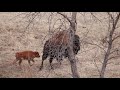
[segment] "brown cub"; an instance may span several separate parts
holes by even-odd
[[[30,62],[31,60],[34,64],[34,61],[35,63],[34,58],[39,58],[40,56],[38,52],[28,51],[25,51],[21,52],[16,52],[15,56],[16,58],[15,62],[14,62],[15,64],[18,60],[19,62],[19,66],[20,64],[21,66],[22,60],[28,60],[29,65],[32,66]]]

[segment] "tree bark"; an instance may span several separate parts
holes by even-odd
[[[65,18],[67,19],[70,24],[69,31],[68,30],[69,34],[68,32],[69,37],[68,46],[68,58],[70,62],[71,68],[71,70],[73,78],[79,78],[79,76],[77,70],[76,62],[74,53],[73,52],[73,40],[75,35],[76,29],[76,20],[77,12],[72,12],[72,16],[70,20],[66,15],[59,12],[56,12],[61,15]]]
[[[76,18],[77,12],[73,12],[72,14],[72,18],[69,31],[70,33],[69,32],[70,38],[70,40],[68,46],[69,57],[68,58],[70,62],[71,68],[71,70],[73,78],[79,78],[79,75],[77,71],[77,68],[75,56],[73,52],[73,40],[75,35],[76,27]]]

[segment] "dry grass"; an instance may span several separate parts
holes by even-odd
[[[57,61],[54,60],[53,64],[54,68],[54,70],[50,70],[49,64],[48,60],[45,61],[43,70],[42,71],[38,71],[41,63],[41,57],[35,59],[35,63],[34,65],[30,67],[27,61],[23,61],[22,63],[22,67],[18,67],[20,66],[18,64],[14,65],[12,63],[15,59],[15,52],[25,50],[29,50],[38,51],[42,57],[42,51],[44,43],[49,37],[48,30],[48,25],[46,24],[46,20],[45,18],[41,19],[41,22],[43,23],[36,23],[36,26],[33,28],[27,29],[27,30],[23,27],[27,24],[23,24],[23,22],[19,22],[19,20],[20,18],[9,20],[16,15],[18,14],[16,13],[9,12],[9,13],[6,12],[2,13],[1,11],[0,16],[0,21],[1,19],[0,28],[0,77],[3,78],[72,78],[71,73],[69,61],[66,59],[63,61],[61,66],[58,65]],[[101,69],[101,61],[103,60],[103,56],[101,50],[98,48],[94,46],[88,45],[83,42],[82,43],[81,50],[76,57],[77,59],[77,63],[78,71],[80,75],[80,77],[85,78],[97,78],[100,76],[99,75],[98,69],[99,69]],[[106,22],[102,23],[97,23],[91,19],[90,18],[86,18],[86,23],[83,18],[84,17],[78,17],[78,25],[77,34],[80,36],[81,40],[88,41],[94,41],[95,43],[99,43],[97,40],[103,36],[106,35],[105,28]],[[120,63],[119,59],[111,60],[106,71],[105,77],[115,78],[119,78],[120,76]],[[93,57],[95,54],[96,52],[98,57],[96,60],[96,65],[99,67],[97,68],[95,65],[94,59]],[[86,38],[85,34],[88,30],[90,31]],[[82,27],[86,27],[87,28],[82,28]],[[91,49],[94,48],[96,49]]]

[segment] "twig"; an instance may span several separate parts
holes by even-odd
[[[108,60],[115,59],[120,57],[120,55],[116,55],[118,56],[115,56],[108,58]]]
[[[105,49],[98,45],[93,43],[87,42],[87,44],[94,45],[100,48],[106,52]]]
[[[26,27],[26,29],[27,29],[36,17],[38,14],[37,12],[35,16],[34,14],[34,16],[30,21]]]
[[[11,21],[13,19],[14,19],[26,13],[26,12],[19,14],[8,20]]]
[[[69,21],[70,25],[72,25],[72,22],[71,21],[66,15],[59,12],[56,12],[61,15]]]
[[[117,36],[112,39],[112,42],[118,38],[120,37],[120,35]]]
[[[91,15],[95,18],[102,23],[100,19],[98,19],[91,11]]]

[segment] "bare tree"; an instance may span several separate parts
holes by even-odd
[[[103,35],[101,39],[99,38],[96,39],[99,41],[96,41],[100,43],[94,43],[95,40],[93,40],[89,41],[89,38],[86,42],[87,44],[92,45],[97,47],[102,51],[101,54],[102,55],[104,59],[103,58],[103,62],[102,63],[102,58],[100,62],[102,65],[101,71],[100,68],[99,70],[97,65],[96,63],[96,60],[100,60],[98,58],[100,57],[93,56],[94,58],[93,57],[95,65],[95,66],[97,69],[99,73],[100,77],[100,78],[104,78],[105,71],[108,64],[111,64],[108,61],[112,60],[117,59],[120,57],[119,50],[119,45],[120,45],[118,41],[120,36],[120,33],[117,33],[120,31],[117,31],[119,27],[119,19],[120,15],[119,15],[120,13],[118,12],[110,12],[106,13],[108,14],[104,13],[105,17],[103,17],[100,19],[101,18],[97,16],[96,13],[92,12],[92,14],[90,11],[90,13],[94,19],[95,20],[100,21],[98,22],[103,23],[105,19],[106,23],[107,22],[105,26],[105,27],[109,29],[106,29],[106,34],[104,37]],[[86,18],[85,15],[84,17]],[[89,31],[91,31],[90,29]]]
[[[73,78],[79,78],[79,76],[77,70],[76,62],[74,53],[73,52],[73,40],[76,30],[76,18],[77,12],[72,12],[72,16],[71,20],[64,14],[63,14],[59,12],[56,12],[61,15],[68,20],[70,24],[69,31],[70,32],[69,35],[70,37],[68,47],[68,53],[69,51],[68,55],[69,53],[69,58],[68,58],[70,62],[71,66],[71,69]]]
[[[113,35],[116,29],[120,16],[120,12],[115,14],[117,15],[115,16],[111,13],[108,12],[108,16],[110,17],[110,21],[112,21],[111,24],[112,25],[109,31],[108,41],[107,52],[106,51],[105,55],[102,67],[100,74],[100,78],[104,78],[104,76],[107,65],[108,60],[112,59],[110,57],[110,56],[113,43],[113,41],[119,37],[120,36],[114,37],[113,36]],[[109,21],[109,23],[110,23],[110,22]]]

